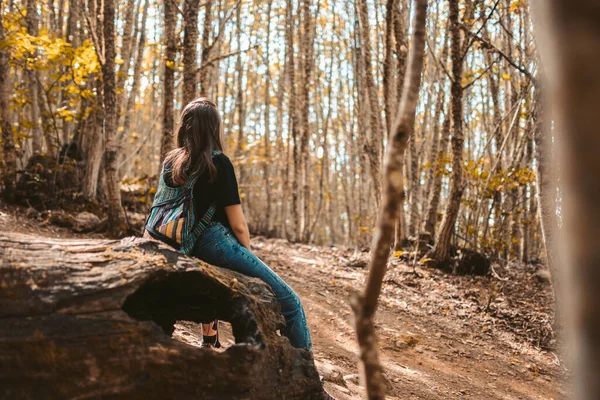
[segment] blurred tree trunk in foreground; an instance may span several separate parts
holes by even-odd
[[[537,39],[544,68],[547,75],[547,99],[554,104],[554,130],[547,129],[546,136],[555,138],[560,156],[561,174],[564,178],[563,207],[564,253],[562,259],[564,269],[558,279],[566,277],[567,293],[559,293],[559,300],[564,300],[568,313],[566,326],[569,330],[576,370],[574,374],[577,398],[587,400],[600,399],[600,233],[600,180],[597,175],[600,170],[600,137],[598,133],[600,102],[600,76],[597,69],[600,64],[600,6],[597,1],[583,0],[536,0],[535,4]]]

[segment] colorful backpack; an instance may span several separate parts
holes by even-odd
[[[196,241],[211,221],[216,211],[216,204],[212,202],[205,213],[200,217],[195,213],[193,188],[199,177],[198,170],[191,174],[186,184],[176,187],[169,187],[165,182],[165,165],[163,165],[156,194],[145,224],[144,237],[157,239],[170,245],[186,255],[190,255]],[[213,158],[220,152],[213,151]]]

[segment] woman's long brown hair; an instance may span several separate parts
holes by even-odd
[[[193,172],[197,170],[199,174],[209,173],[209,182],[213,182],[216,177],[217,171],[212,159],[212,151],[223,151],[221,117],[215,104],[207,98],[201,97],[187,104],[182,112],[181,119],[176,136],[178,147],[170,152],[165,159],[165,165],[170,165],[172,180],[175,185],[181,185],[186,183]]]

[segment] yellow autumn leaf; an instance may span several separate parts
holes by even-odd
[[[400,250],[398,250],[393,253],[393,256],[399,258],[403,255],[404,251]]]
[[[511,76],[510,75],[505,73],[506,74],[502,74],[502,79],[505,80],[510,80],[511,78]]]

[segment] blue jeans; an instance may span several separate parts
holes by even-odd
[[[248,276],[259,278],[271,287],[281,307],[287,326],[280,332],[290,340],[292,346],[296,348],[306,348],[311,349],[312,344],[304,310],[297,294],[273,271],[255,255],[240,244],[230,229],[219,222],[211,222],[196,242],[193,251],[193,255],[210,264],[232,270]]]

